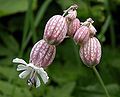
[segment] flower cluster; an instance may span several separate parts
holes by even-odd
[[[90,18],[89,18],[84,22],[80,22],[80,21],[77,17],[77,13],[76,9],[79,7],[77,5],[73,5],[66,10],[64,11],[63,15],[55,15],[49,19],[45,27],[43,38],[44,39],[39,40],[33,47],[31,51],[30,56],[29,62],[28,64],[22,59],[17,58],[13,59],[13,63],[18,63],[17,71],[21,71],[23,72],[19,74],[19,77],[23,79],[29,76],[27,81],[29,86],[35,86],[36,88],[40,86],[41,83],[39,79],[39,76],[41,77],[43,81],[45,84],[47,83],[49,78],[46,72],[45,70],[44,72],[44,68],[48,67],[53,61],[55,57],[56,51],[56,46],[60,44],[67,36],[70,37],[72,37],[74,39],[75,43],[81,45],[80,52],[80,56],[82,60],[86,65],[91,66],[98,64],[100,60],[101,54],[101,47],[99,42],[97,38],[94,37],[95,33],[96,35],[96,30],[92,24],[94,21]]]
[[[95,65],[99,64],[101,56],[101,45],[99,41],[95,36],[96,32],[97,32],[94,26],[93,25],[94,21],[90,18],[89,18],[84,22],[80,22],[80,20],[74,16],[77,16],[74,10],[71,11],[71,9],[69,14],[68,12],[68,16],[67,14],[66,18],[68,22],[68,30],[67,35],[72,38],[74,38],[72,39],[76,42],[75,43],[80,45],[81,47],[80,46],[80,51],[79,51],[81,59],[82,59],[83,63],[89,67],[95,66]]]

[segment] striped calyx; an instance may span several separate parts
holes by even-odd
[[[81,23],[83,25],[88,27],[90,31],[90,36],[93,37],[96,33],[97,31],[93,25],[94,21],[93,22],[92,18],[88,18],[85,22]]]
[[[90,39],[90,35],[89,28],[86,26],[81,26],[76,32],[73,38],[74,40],[77,44],[83,44],[88,41],[89,37]]]
[[[56,51],[56,47],[53,45],[49,45],[46,41],[42,39],[43,40],[38,41],[33,47],[30,54],[30,63],[33,63],[35,66],[40,67],[44,67],[42,68],[46,67],[51,64],[55,57]]]
[[[67,24],[65,17],[64,17],[60,15],[56,15],[52,17],[48,20],[48,21],[45,27],[44,34],[43,39],[44,37],[44,39],[48,44],[57,45],[61,43],[64,39],[67,33],[67,27],[68,29]]]
[[[71,37],[73,37],[78,28],[80,28],[80,22],[78,18],[77,18],[73,20],[72,20],[70,24],[69,25],[67,35]]]
[[[93,37],[89,38],[89,39],[85,44],[81,45],[80,52],[79,51],[80,55],[80,56],[84,64],[85,64],[89,67],[95,66],[95,65],[99,64],[101,57],[101,45],[99,41],[96,37]]]

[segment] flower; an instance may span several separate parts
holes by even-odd
[[[53,45],[57,45],[61,43],[64,39],[66,37],[68,26],[66,20],[66,18],[60,15],[55,15],[49,19],[45,27],[44,33],[43,37],[45,41],[49,44]]]
[[[68,27],[68,30],[67,35],[73,37],[76,32],[80,27],[80,20],[77,18],[75,18],[75,19],[71,21]]]
[[[33,84],[36,88],[39,87],[41,83],[40,82],[39,77],[36,75],[40,75],[45,85],[47,83],[49,78],[47,74],[44,70],[43,68],[45,68],[49,65],[51,64],[55,57],[56,51],[56,47],[53,45],[48,44],[44,39],[42,39],[40,40],[37,42],[36,42],[31,51],[30,56],[29,62],[28,64],[22,59],[17,58],[13,59],[13,63],[19,63],[18,68],[17,66],[17,71],[23,71],[23,72],[19,74],[19,77],[23,79],[27,77],[28,75],[30,76],[28,80],[28,85],[32,86]]]
[[[77,11],[72,9],[73,10],[69,10],[68,13],[68,15],[64,16],[70,21],[71,21],[75,19],[77,15]]]
[[[95,65],[99,64],[101,57],[101,45],[99,41],[96,37],[93,37],[89,38],[89,39],[86,43],[81,45],[79,53],[82,60],[84,64],[88,66],[89,67],[95,66]]]
[[[93,37],[96,33],[97,31],[93,25],[91,25],[95,22],[91,19],[93,18],[88,18],[85,22],[81,23],[82,27],[83,25],[88,27],[90,31],[90,36]]]
[[[90,32],[89,34],[90,31],[88,27],[86,26],[82,26],[78,29],[77,30],[74,35],[73,40],[74,38],[75,43],[80,45],[85,43],[89,40],[90,36]]]
[[[32,63],[27,64],[23,59],[15,58],[14,60],[13,58],[13,63],[19,63],[19,65],[17,67],[17,71],[22,71],[19,75],[20,78],[23,79],[27,77],[29,75],[30,76],[28,80],[28,85],[30,86],[34,85],[37,89],[41,84],[39,77],[38,78],[37,74],[40,75],[45,85],[47,83],[49,78],[46,72],[47,71],[43,71],[45,70],[41,67],[39,68],[37,67]]]
[[[56,48],[55,45],[51,45],[47,43],[44,39],[39,40],[38,42],[36,42],[31,51],[30,56],[29,63],[33,63],[35,66],[40,67],[46,68],[47,67],[52,63],[55,57],[56,52]]]

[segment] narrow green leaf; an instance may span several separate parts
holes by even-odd
[[[105,22],[101,28],[101,30],[99,34],[98,33],[98,37],[100,40],[104,40],[103,39],[105,36],[104,35],[108,28],[110,24],[111,16],[109,14]]]
[[[75,86],[75,82],[70,82],[68,83],[61,86],[63,87],[57,87],[55,88],[51,86],[49,87],[47,92],[45,96],[46,97],[72,97],[71,94]]]
[[[6,33],[0,33],[0,37],[2,40],[4,44],[2,45],[5,45],[7,49],[11,50],[12,53],[17,53],[19,49],[19,46],[17,42],[13,36]]]
[[[25,88],[21,88],[13,85],[9,83],[4,81],[0,81],[0,92],[4,95],[8,97],[32,97],[31,93]],[[12,94],[13,88],[14,90],[15,94],[14,95]],[[14,88],[15,87],[15,90]]]
[[[22,12],[27,10],[28,2],[27,1],[29,0],[0,0],[0,17],[12,14],[19,12]],[[34,2],[33,3],[33,7],[32,5],[33,9],[35,9],[37,1],[38,0],[33,0]],[[13,6],[12,7],[12,5],[13,5]]]

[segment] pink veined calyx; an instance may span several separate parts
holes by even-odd
[[[50,45],[42,39],[43,40],[38,41],[33,47],[31,51],[30,58],[30,59],[29,63],[27,63],[22,59],[17,58],[13,59],[13,63],[18,63],[19,65],[17,67],[17,71],[21,71],[23,72],[19,74],[19,77],[22,79],[27,78],[25,77],[29,76],[27,82],[29,86],[35,86],[36,88],[40,86],[41,84],[40,80],[39,79],[38,75],[40,76],[44,83],[45,84],[47,83],[49,78],[47,72],[43,69],[45,68],[52,63],[53,60],[55,56],[56,51],[56,47],[54,45]]]

